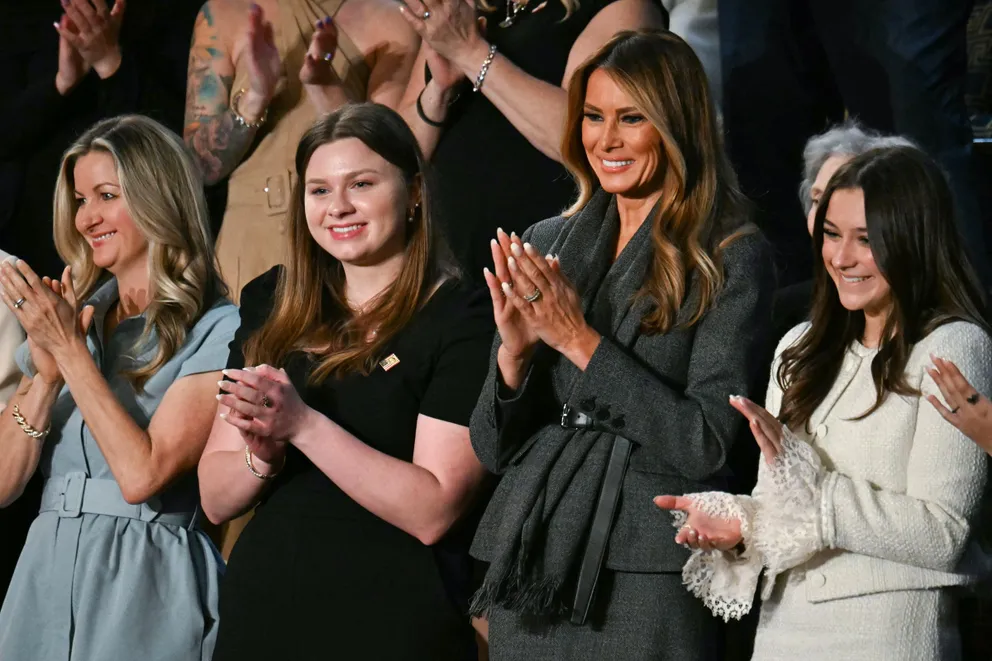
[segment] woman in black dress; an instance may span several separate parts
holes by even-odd
[[[398,114],[378,104],[348,105],[320,121],[303,137],[296,158],[299,181],[291,221],[293,260],[246,285],[242,299],[242,326],[233,343],[218,416],[199,469],[203,509],[217,524],[261,504],[232,552],[221,594],[221,621],[214,659],[380,659],[421,661],[474,658],[474,646],[464,591],[468,549],[449,531],[468,507],[485,473],[470,446],[467,423],[485,375],[493,321],[486,294],[467,287],[444,260],[433,229],[423,161],[415,139]]]
[[[476,0],[477,12],[464,0],[408,0],[400,7],[424,41],[401,108],[438,175],[437,218],[454,252],[469,277],[482,282],[482,268],[492,265],[488,242],[499,227],[518,234],[538,220],[559,214],[576,196],[575,186],[561,162],[560,145],[566,112],[567,86],[575,67],[601,48],[617,31],[664,27],[666,20],[657,0]]]

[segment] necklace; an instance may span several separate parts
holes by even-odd
[[[498,24],[502,28],[507,28],[511,26],[515,23],[517,16],[525,10],[528,4],[529,0],[507,0],[506,7],[506,18]]]

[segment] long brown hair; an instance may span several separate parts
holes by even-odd
[[[74,192],[74,168],[80,157],[93,152],[104,152],[113,158],[124,202],[136,226],[148,242],[149,303],[146,310],[143,334],[135,343],[136,350],[149,339],[153,329],[158,335],[157,351],[149,362],[123,374],[138,391],[175,354],[185,341],[189,330],[206,310],[228,293],[217,270],[201,175],[182,140],[164,126],[144,116],[123,115],[100,121],[84,133],[65,153],[62,159],[54,197],[54,238],[60,257],[70,266],[79,300],[86,300],[98,286],[106,272],[92,262],[92,249],[74,225],[78,206]]]
[[[657,303],[642,321],[645,331],[662,334],[672,328],[689,290],[690,279],[695,278],[701,295],[685,325],[690,327],[709,309],[723,285],[724,277],[720,256],[722,249],[734,239],[754,229],[747,222],[749,207],[725,152],[716,112],[703,67],[692,49],[681,38],[667,31],[621,31],[574,72],[568,91],[568,109],[562,148],[563,160],[579,186],[579,197],[566,214],[576,214],[590,199],[599,185],[582,143],[582,126],[588,79],[595,70],[606,71],[661,134],[662,163],[665,168],[662,199],[652,223],[653,259],[640,295],[647,296]]]
[[[282,365],[293,351],[307,351],[320,360],[308,379],[313,383],[352,373],[370,374],[388,343],[425,303],[443,280],[457,276],[457,271],[445,257],[442,243],[430,218],[431,199],[425,160],[415,138],[402,118],[387,107],[372,103],[350,104],[317,121],[301,139],[296,155],[297,178],[290,215],[290,256],[278,279],[273,310],[263,326],[247,340],[244,353],[248,364]],[[363,313],[357,314],[347,305],[343,265],[318,245],[309,232],[304,207],[306,169],[315,151],[323,145],[353,137],[402,171],[412,198],[420,201],[406,227],[406,259],[396,280],[371,301]]]
[[[956,319],[978,324],[988,332],[986,301],[982,289],[958,237],[952,196],[945,175],[931,158],[915,147],[901,146],[870,150],[841,167],[831,178],[816,211],[813,240],[817,255],[822,255],[824,223],[832,194],[841,189],[863,190],[868,239],[876,264],[891,289],[892,307],[882,331],[879,350],[871,365],[877,400],[858,420],[869,415],[881,405],[887,393],[914,396],[921,394],[907,382],[905,368],[914,345],[940,326]],[[863,312],[844,309],[822,258],[814,260],[814,288],[810,330],[794,345],[783,352],[776,377],[784,392],[780,420],[793,429],[806,424],[832,387],[849,346],[863,337],[865,321]]]

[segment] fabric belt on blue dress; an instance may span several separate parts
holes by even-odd
[[[193,529],[196,524],[198,511],[160,513],[150,503],[157,503],[157,498],[153,498],[149,503],[131,504],[125,500],[116,481],[90,478],[83,472],[71,472],[61,476],[54,476],[45,481],[42,493],[40,513],[55,512],[60,519],[56,540],[56,562],[52,569],[54,589],[66,592],[54,601],[58,604],[51,621],[61,623],[57,633],[64,638],[58,647],[66,653],[58,659],[68,661],[71,649],[72,615],[72,589],[83,513],[120,517]]]

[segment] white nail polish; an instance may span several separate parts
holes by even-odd
[[[518,256],[522,255],[522,251],[519,244],[515,243],[514,243],[512,244],[511,245],[511,251],[513,255]]]

